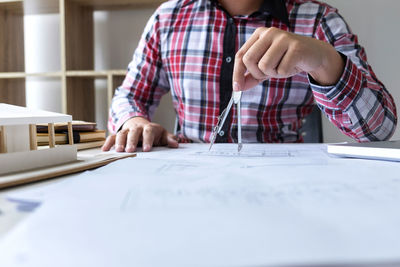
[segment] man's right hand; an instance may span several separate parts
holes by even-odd
[[[178,141],[176,137],[160,125],[158,124],[149,122],[148,120],[142,117],[135,117],[126,121],[123,126],[121,130],[116,134],[110,135],[105,142],[102,148],[103,151],[108,151],[115,145],[116,152],[135,152],[137,148],[139,142],[142,141],[143,152],[149,152],[153,146],[167,146],[173,148],[178,148]]]

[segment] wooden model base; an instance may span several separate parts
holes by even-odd
[[[77,160],[77,150],[76,146],[67,145],[65,146],[60,146],[48,149],[41,150],[37,150],[18,152],[0,154],[0,175],[15,172],[20,172],[37,168],[52,166],[75,161]]]

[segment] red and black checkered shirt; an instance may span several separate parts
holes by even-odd
[[[303,118],[309,114],[316,103],[329,119],[336,126],[345,134],[359,141],[383,140],[392,137],[397,121],[396,109],[393,99],[384,86],[376,77],[368,63],[365,52],[337,10],[323,3],[309,0],[282,0],[266,1],[260,10],[248,16],[238,16],[232,17],[214,0],[173,0],[162,4],[149,20],[129,67],[127,75],[123,83],[117,90],[113,99],[110,113],[109,130],[114,133],[131,117],[140,116],[150,119],[164,94],[171,92],[180,127],[180,136],[195,142],[209,142],[214,127],[232,92],[232,72],[235,53],[258,27],[274,27],[297,34],[314,38],[330,43],[342,54],[346,61],[344,72],[336,86],[319,86],[310,79],[305,72],[286,79],[271,79],[242,94],[242,134],[244,142],[301,142],[302,138],[299,132]],[[227,135],[222,141],[237,142],[237,121],[234,109],[229,119]]]

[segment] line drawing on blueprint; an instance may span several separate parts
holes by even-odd
[[[214,151],[199,151],[194,153],[194,155],[199,156],[205,156],[226,157],[246,157],[250,158],[255,157],[262,157],[279,158],[283,158],[294,157],[298,156],[298,152],[296,151],[267,151],[263,150],[255,151],[244,151],[238,152],[226,150],[227,151],[221,150],[216,150]]]

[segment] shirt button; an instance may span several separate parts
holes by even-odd
[[[227,63],[231,63],[232,61],[232,57],[228,56],[227,58],[226,56],[226,61]]]
[[[233,18],[229,18],[228,21],[231,25],[234,21]]]

